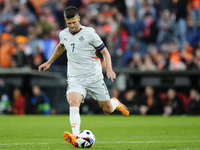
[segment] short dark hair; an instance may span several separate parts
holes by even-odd
[[[78,9],[77,8],[73,6],[68,6],[70,7],[65,8],[64,13],[64,17],[67,18],[72,18],[78,15],[79,15]]]

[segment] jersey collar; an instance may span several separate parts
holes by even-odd
[[[82,30],[82,27],[80,27],[80,28],[77,32],[73,33],[69,30],[69,32],[73,35],[77,34],[78,33]]]

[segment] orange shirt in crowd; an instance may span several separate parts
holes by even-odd
[[[9,42],[11,38],[9,34],[7,33],[3,33],[1,36],[0,54],[0,67],[10,67],[12,62],[12,56],[15,55],[15,46],[10,42]]]
[[[170,61],[175,62],[173,63],[180,62],[181,61],[179,56],[180,52],[179,50],[174,50],[171,52]]]
[[[15,96],[14,98],[13,113],[19,115],[25,114],[25,104],[26,100],[24,96],[22,95],[17,95],[19,96]]]
[[[189,3],[189,8],[191,8],[195,10],[200,9],[200,0],[189,0],[189,1],[188,5]]]

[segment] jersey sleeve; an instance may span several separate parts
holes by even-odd
[[[91,44],[95,47],[97,51],[100,51],[105,48],[105,46],[103,42],[99,36],[96,32],[92,32],[91,35]]]
[[[59,34],[60,41],[60,45],[64,46],[63,37],[62,39],[61,31]]]

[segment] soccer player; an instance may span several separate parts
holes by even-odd
[[[112,83],[116,76],[116,75],[113,71],[111,64],[111,60],[110,55],[107,49],[102,41],[93,28],[89,27],[82,26],[79,21],[80,21],[80,17],[77,8],[72,6],[68,6],[64,11],[64,18],[68,27],[60,32],[60,43],[57,45],[53,54],[49,60],[38,67],[39,71],[46,71],[57,58],[66,50],[67,52],[68,63],[67,70],[67,77],[68,85],[66,95],[67,93],[67,100],[69,104],[70,109],[69,113],[69,117],[72,131],[72,134],[68,132],[64,132],[64,137],[66,141],[70,143],[75,147],[77,147],[76,139],[80,129],[80,124],[81,122],[79,110],[80,105],[84,100],[86,93],[89,93],[93,98],[97,100],[99,104],[105,113],[112,113],[115,109],[121,112],[124,116],[128,116],[129,112],[126,107],[118,99],[114,98],[110,98],[106,85],[103,79],[102,68],[100,60],[95,53],[96,51],[100,51],[103,56],[106,65],[107,77],[111,79]]]

